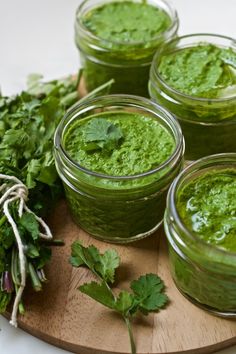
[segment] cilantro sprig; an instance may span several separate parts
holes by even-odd
[[[85,143],[84,149],[87,151],[99,150],[100,149],[105,151],[110,152],[119,146],[123,137],[123,134],[120,127],[105,119],[101,118],[93,118],[88,124],[86,128],[84,133],[85,135],[84,139]]]
[[[107,250],[104,254],[100,253],[95,246],[84,247],[80,241],[75,241],[72,245],[71,250],[72,248],[70,263],[75,267],[79,267],[84,266],[91,270],[98,278],[98,282],[94,281],[84,284],[79,287],[79,290],[103,305],[119,313],[123,318],[126,324],[128,330],[132,354],[136,354],[136,348],[131,326],[132,318],[140,311],[143,315],[147,315],[151,312],[160,310],[167,304],[168,298],[164,291],[164,283],[157,275],[152,273],[140,276],[137,280],[133,280],[130,285],[131,291],[122,290],[117,294],[111,289],[111,285],[115,282],[115,272],[120,263],[120,259],[116,251],[112,249]]]

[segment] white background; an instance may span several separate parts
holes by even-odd
[[[46,79],[58,78],[68,74],[77,72],[79,63],[77,51],[74,44],[74,35],[73,26],[75,11],[80,0],[0,0],[0,85],[3,95],[9,95],[18,92],[25,88],[25,78],[31,72],[43,73]],[[204,32],[223,34],[236,38],[236,0],[171,0],[178,12],[180,20],[180,34]],[[0,316],[0,354],[57,354],[66,352],[38,340],[20,330],[10,327],[5,319]],[[236,347],[219,352],[219,354],[236,354]]]

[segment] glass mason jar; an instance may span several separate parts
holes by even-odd
[[[82,20],[85,15],[90,11],[101,5],[113,2],[113,0],[85,0],[79,7],[76,14],[75,29],[75,41],[79,51],[82,65],[84,69],[83,73],[87,90],[89,92],[113,78],[114,82],[109,93],[122,93],[133,94],[143,96],[148,96],[148,83],[150,66],[153,56],[160,44],[176,35],[178,28],[178,19],[176,11],[164,0],[148,0],[147,3],[164,10],[170,18],[170,25],[165,31],[154,36],[152,40],[148,42],[122,42],[105,40],[96,36],[85,27]],[[140,0],[134,0],[136,3]]]
[[[171,272],[174,281],[178,289],[191,301],[202,308],[220,316],[227,317],[236,317],[236,253],[227,251],[208,243],[195,235],[192,231],[185,226],[180,218],[176,205],[177,197],[184,186],[190,182],[193,178],[211,170],[232,168],[236,170],[236,153],[230,153],[228,154],[219,154],[206,157],[197,161],[182,171],[180,175],[175,179],[169,190],[167,198],[167,204],[164,221],[165,232],[168,240]]]
[[[161,59],[165,54],[189,47],[193,47],[203,43],[210,43],[220,47],[231,48],[236,51],[236,42],[234,39],[218,35],[198,34],[194,34],[177,38],[166,43],[156,54],[153,61],[150,72],[149,91],[152,100],[162,105],[176,116],[181,126],[185,140],[186,145],[185,156],[186,160],[195,160],[208,155],[220,153],[236,152],[236,92],[226,97],[212,99],[195,97],[184,94],[169,86],[162,78],[158,69]]]
[[[64,184],[66,196],[74,221],[86,231],[97,238],[106,241],[117,243],[124,243],[140,239],[154,232],[162,222],[165,206],[166,195],[169,186],[181,169],[184,150],[183,138],[178,122],[166,111],[159,106],[144,98],[134,96],[114,95],[109,95],[88,100],[77,104],[68,112],[60,123],[56,131],[54,144],[55,148],[55,157],[57,170]],[[175,142],[175,147],[170,157],[156,168],[145,173],[130,176],[113,176],[95,172],[82,167],[69,156],[64,146],[65,136],[69,129],[79,120],[85,119],[97,112],[110,112],[115,110],[121,112],[133,112],[152,117],[162,124],[172,136]]]

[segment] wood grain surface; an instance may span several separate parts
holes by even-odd
[[[32,297],[30,292],[25,292],[24,301],[27,311],[24,317],[20,317],[19,326],[28,332],[50,343],[75,353],[84,354],[126,354],[130,353],[129,343],[127,331],[122,319],[110,310],[97,303],[77,290],[80,284],[90,281],[92,277],[89,271],[82,268],[75,269],[68,263],[71,243],[78,238],[83,241],[84,245],[94,244],[103,252],[108,248],[115,248],[121,256],[121,266],[117,273],[118,277],[116,288],[128,289],[128,285],[131,280],[149,272],[158,273],[164,281],[167,287],[167,293],[171,301],[166,309],[147,317],[141,316],[136,318],[133,325],[138,354],[154,354],[186,353],[197,354],[210,353],[236,343],[236,321],[215,317],[195,306],[179,293],[170,276],[166,243],[162,229],[145,239],[128,245],[111,245],[94,239],[73,223],[67,208],[66,204],[63,200],[58,206],[51,218],[50,224],[56,238],[64,239],[66,246],[54,248],[52,260],[47,270],[48,282],[41,293],[34,293]]]

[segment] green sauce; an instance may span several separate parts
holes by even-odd
[[[148,81],[151,62],[154,54],[163,41],[175,35],[178,25],[178,19],[173,20],[168,13],[156,6],[151,5],[145,2],[123,1],[112,1],[92,8],[86,12],[77,15],[75,27],[76,32],[75,37],[76,44],[79,49],[84,69],[84,74],[87,91],[91,91],[100,85],[114,78],[114,84],[112,85],[110,93],[120,93],[135,94],[141,96],[148,96]]]
[[[88,170],[75,169],[76,174],[71,183],[64,183],[68,202],[75,221],[84,229],[91,234],[103,240],[114,242],[126,242],[141,238],[160,224],[164,213],[167,190],[170,184],[181,168],[182,154],[175,164],[169,165],[155,172],[145,175],[140,174],[150,171],[160,166],[172,156],[177,144],[173,135],[158,119],[148,115],[130,111],[123,112],[117,111],[104,112],[77,119],[66,128],[62,143],[66,152],[73,161]],[[105,175],[104,177],[95,175],[92,173],[99,173]]]
[[[196,97],[209,98],[219,98],[231,96],[236,94],[236,52],[229,48],[221,48],[211,44],[203,44],[183,49],[164,55],[160,61],[159,72],[165,82],[171,87],[185,94]]]
[[[207,309],[226,314],[231,313],[236,314],[236,283],[235,279],[236,265],[236,171],[235,167],[216,167],[203,171],[199,172],[186,181],[184,187],[180,185],[175,196],[176,199],[175,204],[181,222],[190,233],[192,237],[177,227],[177,233],[178,237],[176,237],[171,228],[166,229],[169,241],[169,249],[171,264],[171,271],[176,284],[180,290],[192,300]],[[168,219],[168,225],[172,225],[172,221]]]
[[[218,47],[212,44],[205,42],[199,42],[195,45],[193,36],[188,37],[181,37],[171,42],[153,62],[150,77],[150,83],[149,88],[152,99],[162,105],[176,116],[181,126],[186,145],[185,156],[186,160],[196,160],[202,157],[214,154],[221,153],[236,152],[236,76],[236,53],[233,48],[224,46]],[[194,45],[186,47],[190,38]]]
[[[178,196],[177,203],[177,209],[181,218],[186,226],[205,242],[229,251],[236,252],[236,169],[228,169],[226,170],[214,170],[194,179],[188,184],[183,189]]]
[[[84,120],[76,122],[69,130],[65,139],[65,149],[72,159],[87,169],[96,172],[112,176],[127,176],[140,174],[151,170],[157,167],[169,158],[173,151],[175,146],[174,138],[156,119],[136,113],[126,112],[109,112],[105,113],[99,113]],[[121,131],[122,135],[120,139],[120,143],[113,147],[110,151],[99,147],[93,150],[87,149],[86,140],[86,133],[91,125],[92,120],[97,122],[97,132],[103,120],[110,123]]]
[[[150,43],[160,32],[164,32],[171,24],[171,20],[167,13],[156,7],[148,4],[129,1],[122,1],[120,2],[111,2],[95,8],[87,13],[82,20],[83,25],[92,33],[97,36],[112,43],[113,42],[124,42],[130,43],[135,42],[141,42],[146,47],[151,45]],[[114,47],[118,47],[116,43],[114,43]]]

